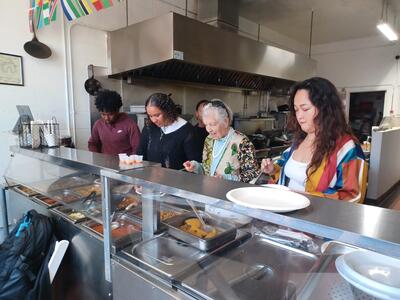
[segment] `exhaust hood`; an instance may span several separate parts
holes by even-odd
[[[109,33],[108,38],[109,54],[111,58],[111,73],[110,78],[123,79],[131,81],[137,78],[144,78],[162,79],[256,90],[267,90],[273,88],[287,88],[295,81],[303,80],[314,75],[316,62],[303,55],[297,54],[244,37],[232,32],[220,29],[172,12]]]

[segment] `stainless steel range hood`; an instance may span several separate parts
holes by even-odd
[[[232,32],[217,28],[175,13],[169,13],[164,15],[135,24],[125,28],[110,32],[108,40],[111,60],[111,68],[112,74],[108,77],[132,80],[139,78],[152,78],[233,87],[246,89],[267,90],[273,87],[287,87],[294,81],[302,80],[314,75],[316,62],[302,55],[297,54],[244,37]]]

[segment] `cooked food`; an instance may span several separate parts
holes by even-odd
[[[74,212],[76,211],[72,212],[68,214],[69,218],[70,218],[75,221],[77,221],[85,218],[85,214],[84,216],[81,212]]]
[[[73,194],[65,193],[62,195],[57,197],[61,199],[61,201],[68,203],[76,201],[80,199],[79,197]]]
[[[128,206],[132,207],[136,207],[141,201],[137,198],[131,195],[124,197],[117,206],[118,209],[126,209]]]
[[[163,221],[173,217],[181,214],[180,212],[172,211],[166,211],[162,210],[164,211],[160,211],[160,220]],[[142,218],[142,211],[139,211],[134,214],[138,217],[141,218]]]
[[[160,212],[160,220],[163,221],[165,220],[181,214],[180,212],[172,211],[164,211],[164,210]]]
[[[204,231],[200,222],[197,218],[190,218],[185,220],[184,224],[179,227],[182,230],[195,236],[203,239],[207,239],[215,237],[218,233],[215,227],[211,226],[212,230],[209,232]]]
[[[28,195],[32,195],[37,193],[33,190],[27,187],[22,185],[18,185],[16,188],[20,191]]]
[[[112,236],[114,239],[118,239],[133,233],[135,233],[140,231],[140,227],[136,225],[132,224],[124,224],[112,230]],[[92,228],[92,229],[102,235],[103,235],[103,225],[98,223],[96,223],[90,227]]]
[[[44,202],[48,205],[50,205],[48,206],[54,205],[58,203],[56,200],[46,197],[48,196],[41,195],[36,197],[38,200],[39,198],[39,200]]]
[[[95,191],[96,195],[101,195],[101,186],[96,184],[92,184],[94,185],[91,185],[80,187],[74,189],[74,192],[79,193],[82,197],[86,197],[90,195],[93,191],[94,193]]]
[[[130,192],[133,188],[134,186],[131,184],[121,184],[123,185],[119,185],[112,188],[112,193],[117,194],[126,194]]]

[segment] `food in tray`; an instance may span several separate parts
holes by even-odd
[[[174,217],[181,214],[180,212],[174,211],[168,211],[162,210],[160,213],[160,220],[163,221],[170,218]]]
[[[48,205],[50,206],[58,204],[59,203],[55,200],[43,195],[40,195],[36,196],[37,199],[44,202]]]
[[[124,209],[128,209],[132,207],[136,207],[141,201],[138,198],[131,195],[127,195],[129,196],[126,196],[118,203],[117,208],[121,210]]]
[[[126,194],[130,192],[133,188],[134,186],[131,184],[121,184],[123,185],[119,185],[112,188],[112,193],[115,194]]]
[[[77,221],[85,218],[85,215],[80,212],[76,211],[72,211],[72,212],[68,214],[68,217],[75,221]]]
[[[134,224],[129,223],[121,224],[117,224],[120,226],[115,226],[115,223],[119,223],[117,222],[112,222],[114,223],[112,227],[112,236],[114,239],[118,239],[128,235],[131,234],[136,233],[141,231],[140,227]],[[96,224],[91,225],[90,228],[100,234],[103,235],[103,225],[98,223],[94,223]]]
[[[80,197],[74,194],[68,193],[64,193],[63,195],[57,196],[57,197],[61,199],[62,202],[64,202],[68,203],[76,201],[80,199]]]
[[[28,195],[38,194],[35,191],[27,187],[22,185],[19,185],[15,188],[18,190]]]
[[[212,230],[209,232],[204,231],[202,228],[201,222],[196,218],[190,218],[185,220],[184,224],[179,227],[182,230],[195,236],[203,239],[207,239],[215,237],[218,233],[216,228],[212,226]]]
[[[97,196],[98,195],[101,195],[101,187],[100,185],[92,184],[94,185],[90,185],[76,188],[72,189],[75,191],[73,192],[79,193],[82,197],[86,197],[90,195],[91,193],[95,192]]]
[[[164,210],[160,211],[160,220],[163,221],[167,220],[168,219],[182,214],[181,212],[173,211],[167,211]],[[138,211],[137,213],[134,213],[137,217],[142,218],[142,211]]]

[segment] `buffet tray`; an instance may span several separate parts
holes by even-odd
[[[48,208],[51,208],[56,207],[61,205],[57,200],[50,198],[44,195],[38,194],[33,196],[32,195],[31,199],[38,203],[42,205],[44,205]]]
[[[191,246],[186,243],[181,241],[166,233],[159,235],[147,240],[144,240],[139,243],[124,248],[121,253],[132,259],[142,267],[151,271],[159,275],[168,280],[172,280],[187,276],[184,274],[190,274],[203,268],[203,264],[207,264],[209,259],[213,254],[220,253],[228,249],[236,247],[252,236],[247,232],[238,229],[237,234],[233,240],[209,252],[205,252]]]
[[[165,222],[170,219],[176,217],[180,215],[189,213],[189,211],[181,208],[166,204],[162,203],[160,205],[160,220],[161,222]],[[140,220],[142,220],[142,207],[143,206],[139,205],[130,211],[130,212],[133,216]]]
[[[38,194],[39,193],[23,185],[19,185],[21,184],[14,186],[13,189],[19,193],[27,197],[30,197]]]
[[[119,222],[119,227],[115,227],[112,231],[113,235],[112,239],[112,243],[116,250],[123,248],[130,244],[139,242],[142,238],[142,233],[141,224],[131,217],[125,214],[115,214],[113,221],[111,224],[112,228],[113,228],[116,222]],[[86,228],[97,236],[103,239],[103,224],[99,223],[94,220],[90,220],[80,225]],[[121,231],[116,231],[120,228],[124,228],[125,234],[121,234]]]
[[[56,214],[64,218],[70,222],[76,224],[74,223],[79,223],[88,220],[88,218],[80,212],[64,206],[59,206],[52,209],[52,211]],[[74,217],[70,215],[74,213],[78,213],[82,214],[82,217],[78,218],[79,217],[75,218]]]
[[[185,242],[198,249],[202,251],[209,251],[218,247],[236,238],[236,229],[235,225],[227,222],[221,219],[215,219],[201,212],[199,212],[203,218],[207,225],[213,226],[217,229],[217,233],[216,237],[204,239],[191,234],[180,229],[179,227],[183,225],[186,219],[192,218],[196,218],[196,215],[192,212],[190,212],[185,214],[179,215],[172,218],[168,219],[164,222],[168,228],[168,233],[178,239]]]

